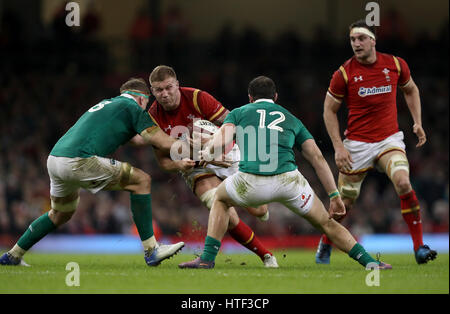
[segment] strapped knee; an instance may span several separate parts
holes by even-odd
[[[362,183],[362,180],[358,182],[351,182],[351,181],[339,178],[338,183],[338,189],[340,193],[343,198],[347,198],[353,201],[355,201],[359,196]]]
[[[64,212],[72,212],[76,210],[80,200],[80,199],[79,195],[75,200],[70,201],[66,203],[56,202],[53,200],[51,200],[51,208],[57,211]]]
[[[217,187],[207,191],[204,193],[199,197],[203,204],[209,209],[211,209],[213,204],[215,194],[217,190]]]
[[[121,169],[120,180],[119,184],[122,188],[128,185],[133,171],[133,167],[128,163],[127,162],[123,162],[121,166]]]
[[[395,173],[400,170],[404,170],[405,171],[409,174],[409,163],[406,156],[403,154],[393,154],[388,161],[386,165],[385,172],[389,177],[392,180]]]

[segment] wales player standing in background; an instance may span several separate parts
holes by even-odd
[[[244,207],[256,206],[273,202],[279,202],[298,215],[309,221],[314,227],[328,235],[340,249],[365,267],[370,263],[381,269],[391,269],[391,265],[374,260],[353,237],[348,230],[335,220],[345,214],[345,208],[338,191],[331,171],[315,141],[301,121],[284,108],[275,103],[278,96],[274,82],[269,77],[261,76],[250,81],[248,92],[250,103],[230,112],[225,119],[222,127],[202,153],[205,161],[220,156],[222,149],[232,141],[235,135],[241,151],[241,159],[238,172],[224,180],[218,188],[208,222],[208,230],[202,255],[192,261],[180,264],[179,268],[213,268],[230,218],[230,207],[238,205]],[[319,179],[330,198],[329,214],[302,174],[298,171],[293,146],[301,151],[306,160],[311,163]]]
[[[401,213],[410,231],[417,263],[422,264],[434,259],[438,253],[424,244],[419,202],[415,192],[411,185],[409,175],[409,164],[406,156],[403,132],[399,131],[397,116],[396,94],[398,86],[402,91],[413,120],[413,131],[418,137],[417,148],[426,143],[426,135],[422,126],[420,97],[418,88],[412,78],[407,64],[402,58],[376,51],[375,27],[370,27],[362,20],[350,25],[350,43],[354,53],[353,57],[345,62],[333,75],[324,103],[324,121],[335,151],[335,159],[339,172],[338,186],[348,213],[359,195],[362,182],[370,169],[374,168],[385,173],[392,182],[400,200]],[[325,234],[320,240],[315,263],[330,264],[331,242]],[[346,139],[341,138],[337,113],[341,107],[344,99],[348,109],[348,125],[344,134]]]
[[[124,144],[131,140],[136,134],[140,134],[146,143],[154,145],[168,153],[175,140],[168,136],[154,124],[145,109],[148,103],[150,92],[144,80],[132,78],[120,87],[121,96],[104,100],[89,109],[59,140],[51,151],[47,161],[47,166],[50,179],[51,210],[32,222],[29,227],[10,251],[1,256],[0,265],[27,265],[23,260],[24,254],[37,242],[60,226],[69,221],[77,208],[80,199],[79,194],[80,188],[86,189],[93,193],[103,190],[121,190],[130,192],[130,198],[132,215],[144,248],[146,263],[150,266],[157,266],[162,261],[172,256],[184,247],[184,242],[179,242],[172,245],[161,245],[157,243],[153,232],[151,198],[151,179],[149,175],[128,163],[106,158]],[[186,160],[183,165],[187,169],[193,166],[195,162]]]

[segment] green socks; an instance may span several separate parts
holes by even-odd
[[[362,246],[358,243],[356,243],[353,248],[352,248],[348,254],[349,256],[361,264],[362,266],[366,267],[366,265],[372,262],[375,263],[380,264],[366,252],[363,246]]]
[[[205,244],[204,248],[203,253],[200,258],[205,261],[214,261],[220,249],[221,243],[221,242],[209,236],[207,236],[205,240]]]
[[[146,240],[154,235],[153,228],[152,215],[151,198],[151,194],[130,194],[131,209],[134,222],[135,222],[139,235],[142,241]]]
[[[57,228],[53,223],[48,216],[48,213],[46,213],[41,216],[32,222],[26,231],[21,237],[17,243],[19,247],[26,251],[28,250],[45,236]]]

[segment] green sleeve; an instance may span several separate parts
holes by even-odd
[[[310,139],[314,139],[314,138],[310,132],[308,130],[303,124],[300,120],[297,119],[298,126],[298,130],[296,134],[295,141],[295,146],[300,152],[302,149],[302,145],[306,140]]]
[[[224,120],[223,124],[230,123],[236,125],[237,125],[237,120],[236,116],[238,111],[238,108],[237,108],[228,113],[228,114]]]
[[[148,113],[137,105],[135,106],[130,106],[131,115],[132,115],[133,126],[137,134],[139,134],[144,130],[152,126],[155,126],[155,124]]]

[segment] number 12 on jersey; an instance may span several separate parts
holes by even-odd
[[[285,121],[285,116],[282,112],[278,111],[272,111],[268,114],[272,116],[274,115],[278,115],[279,117],[271,122],[267,127],[269,129],[276,130],[280,132],[284,131],[282,127],[278,126],[278,124],[284,121]],[[259,109],[255,110],[260,114],[259,127],[260,128],[264,128],[266,127],[265,123],[266,117],[266,110],[264,109]]]

